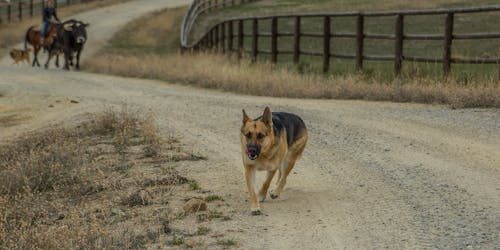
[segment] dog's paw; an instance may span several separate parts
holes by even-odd
[[[261,208],[252,208],[251,211],[251,215],[255,216],[257,215],[261,215],[262,213],[260,209]]]
[[[266,195],[266,193],[262,194],[258,194],[258,199],[260,202],[264,202],[266,198],[267,193]]]
[[[279,198],[277,197],[280,195],[277,194],[275,190],[271,190],[269,193],[270,197],[273,199]]]

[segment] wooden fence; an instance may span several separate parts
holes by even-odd
[[[243,53],[248,53],[254,62],[260,54],[268,54],[272,62],[276,63],[279,55],[293,55],[293,63],[298,63],[301,55],[322,57],[323,71],[327,72],[330,67],[331,58],[354,59],[356,63],[356,69],[361,71],[365,60],[384,61],[393,61],[395,74],[400,75],[404,61],[441,63],[444,76],[450,72],[452,63],[473,64],[500,64],[500,58],[452,58],[452,45],[454,40],[496,39],[500,38],[500,29],[495,30],[484,33],[476,33],[458,34],[454,32],[454,21],[456,15],[467,13],[500,12],[500,5],[482,7],[427,10],[394,11],[374,12],[349,12],[277,15],[228,19],[216,24],[198,40],[189,45],[182,44],[183,49],[195,51],[202,50],[216,50],[222,52],[236,52],[240,58]],[[445,19],[443,34],[411,34],[405,33],[405,16],[443,15]],[[404,55],[403,50],[404,43],[409,40],[435,40],[442,41],[443,45],[442,57],[438,58],[412,56]],[[393,17],[395,32],[390,34],[365,33],[365,17]],[[394,41],[394,54],[388,55],[372,55],[364,53],[365,39],[381,39]],[[331,49],[331,38],[351,38],[355,39],[356,48],[354,54],[343,54],[337,53]],[[335,33],[331,32],[332,28],[332,20],[336,17],[356,17],[356,27],[353,32]],[[303,32],[301,22],[308,18],[322,18],[322,30],[315,32]],[[301,40],[306,37],[322,39],[322,51],[304,51],[301,46]],[[278,41],[279,37],[293,37],[293,50],[278,49]],[[294,19],[294,30],[279,30],[278,21],[282,19]],[[270,50],[259,49],[259,40],[263,37],[270,38]],[[259,24],[264,20],[270,21],[270,32],[259,32]],[[250,38],[250,48],[245,48],[245,38]],[[245,23],[251,22],[250,32],[245,31]]]
[[[189,48],[191,47],[188,43],[188,37],[192,28],[198,17],[202,14],[212,11],[212,10],[241,4],[250,2],[254,2],[257,0],[195,0],[189,5],[188,11],[184,17],[181,27],[180,39],[181,49]]]
[[[0,2],[0,23],[10,23],[16,21],[21,21],[27,17],[40,16],[44,7],[45,0],[13,0],[8,3],[4,2]],[[54,0],[55,7],[69,5],[77,3],[89,2],[93,0]]]

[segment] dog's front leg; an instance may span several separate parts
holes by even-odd
[[[272,180],[277,170],[275,169],[276,170],[269,171],[267,172],[267,176],[265,181],[262,186],[258,194],[258,198],[260,202],[263,202],[265,200],[267,193],[268,190]]]
[[[259,215],[261,214],[259,202],[256,195],[254,185],[255,175],[256,169],[252,166],[245,166],[245,174],[247,186],[250,197],[250,202],[251,214],[254,215]]]

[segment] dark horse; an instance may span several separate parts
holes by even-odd
[[[33,54],[34,58],[33,59],[32,66],[34,67],[35,65],[40,66],[37,56],[40,50],[44,47],[51,47],[56,39],[57,35],[57,31],[60,25],[56,23],[49,23],[46,33],[46,37],[43,44],[41,44],[40,39],[40,31],[35,29],[35,26],[31,26],[27,31],[25,37],[25,49],[27,49],[28,43],[33,46]],[[59,67],[58,55],[56,61],[56,66]],[[46,68],[48,65],[48,60],[45,66]],[[55,51],[51,53],[58,53]]]

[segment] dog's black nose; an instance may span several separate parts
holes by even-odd
[[[249,157],[249,158],[253,160],[257,158],[260,152],[259,146],[258,148],[256,145],[248,145],[247,148],[247,153]]]
[[[257,146],[251,145],[253,146],[248,146],[247,149],[248,149],[248,153],[251,154],[258,155],[259,153],[259,148]]]

